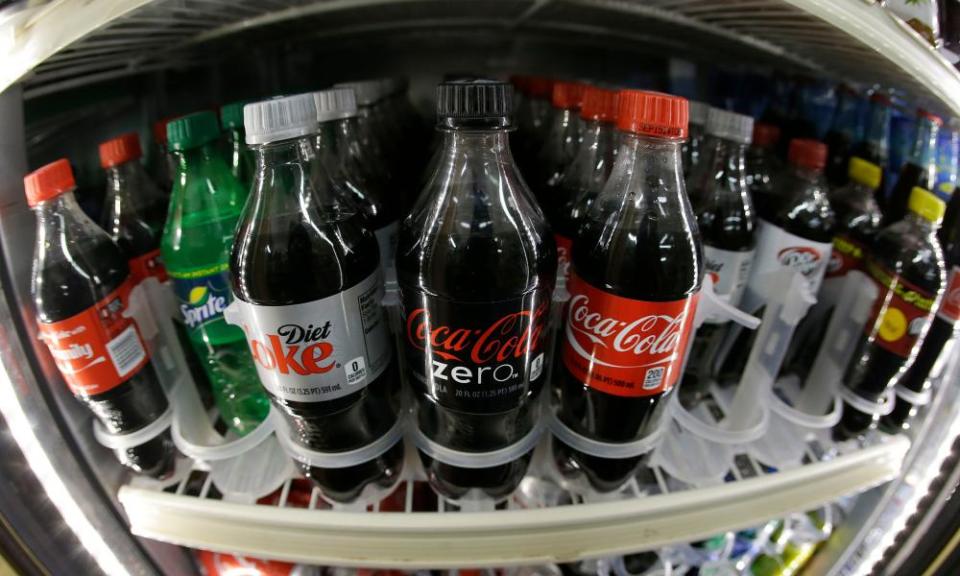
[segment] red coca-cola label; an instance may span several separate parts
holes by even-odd
[[[960,319],[960,267],[954,266],[949,271],[947,284],[941,302],[938,312],[938,316],[942,319],[951,323],[957,323]]]
[[[75,395],[85,397],[97,395],[109,391],[128,379],[148,363],[149,355],[133,320],[122,316],[129,304],[129,297],[135,281],[129,277],[122,285],[91,307],[78,314],[63,320],[50,323],[38,322],[39,336],[47,345],[65,381]]]
[[[859,242],[845,235],[839,235],[834,238],[830,260],[827,267],[825,275],[826,278],[838,278],[843,277],[851,271],[861,269],[866,252],[865,247]]]
[[[592,286],[572,272],[568,286],[571,295],[566,314],[563,362],[569,372],[586,385],[612,395],[631,397],[657,395],[672,387],[680,377],[683,357],[689,343],[699,293],[680,300],[656,302],[634,300],[609,293]]]
[[[558,263],[557,275],[559,279],[567,280],[569,276],[569,268],[571,264],[572,254],[572,240],[564,235],[556,234],[554,236],[557,249]]]
[[[160,282],[165,282],[168,278],[166,270],[162,263],[159,248],[140,256],[130,259],[128,263],[131,273],[136,283],[151,277],[155,277]]]
[[[428,295],[416,289],[403,289],[405,348],[413,381],[426,387],[428,393],[444,406],[479,413],[499,412],[516,407],[531,387],[541,385],[545,372],[544,338],[549,314],[550,294],[548,290],[533,290],[518,298],[487,303],[459,302]]]
[[[873,339],[874,344],[903,358],[908,358],[921,338],[926,332],[931,320],[937,296],[905,280],[874,260],[868,259],[866,263],[866,271],[879,288],[879,295],[873,305],[870,318],[865,327],[866,335]]]

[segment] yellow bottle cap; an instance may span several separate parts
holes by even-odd
[[[848,173],[849,178],[874,190],[880,186],[882,172],[880,167],[861,158],[852,156],[849,162]]]
[[[939,223],[942,219],[944,215],[946,207],[944,202],[935,195],[922,187],[914,187],[911,192],[908,202],[908,209],[922,218],[934,223]]]

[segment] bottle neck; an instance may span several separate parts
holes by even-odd
[[[888,139],[891,115],[891,110],[889,106],[881,102],[874,102],[872,106],[866,136],[867,141],[876,145],[885,145]]]
[[[925,235],[931,236],[936,234],[939,227],[939,224],[932,222],[928,219],[924,218],[912,211],[908,211],[904,219],[915,229],[920,231]]]
[[[256,148],[257,160],[257,179],[253,187],[255,205],[266,207],[265,213],[287,213],[291,211],[299,211],[311,220],[339,219],[342,213],[348,212],[338,198],[326,168],[316,155],[316,137],[301,137],[266,144]]]
[[[840,96],[831,131],[846,136],[850,141],[858,136],[857,132],[859,117],[859,103],[855,95],[844,93]]]
[[[487,129],[452,127],[444,130],[444,147],[447,158],[457,158],[464,157],[467,162],[485,163],[492,160],[514,162],[510,153],[508,131],[504,129]]]
[[[137,159],[133,159],[110,167],[106,169],[107,187],[108,196],[117,195],[128,197],[130,193],[130,187],[129,183],[140,176],[142,169]]]
[[[823,170],[797,164],[791,163],[791,165],[794,175],[798,178],[805,181],[814,182],[820,180],[823,174]]]
[[[932,164],[935,164],[937,140],[939,127],[935,122],[926,118],[921,118],[918,123],[914,142],[911,154],[911,162],[920,167],[926,167]]]
[[[175,151],[176,161],[178,172],[182,174],[199,169],[203,166],[221,163],[226,170],[226,165],[221,152],[218,149],[215,140],[196,147],[179,151]]]
[[[226,134],[226,138],[234,148],[241,148],[245,146],[245,130],[240,127],[234,127],[225,129]]]
[[[682,169],[681,140],[669,140],[626,132],[621,134],[620,145],[615,166],[609,180],[621,180],[621,185],[603,187],[603,194],[610,192],[615,194],[633,196],[627,200],[632,203],[640,203],[645,192],[652,187],[668,193],[663,195],[669,203],[686,197]],[[659,202],[664,199],[656,198],[649,201]]]
[[[72,190],[39,204],[33,208],[37,221],[37,258],[45,260],[54,260],[71,259],[70,245],[74,242],[83,242],[110,241],[107,233],[93,222],[81,209]]]

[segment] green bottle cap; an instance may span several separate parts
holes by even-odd
[[[185,150],[197,147],[217,139],[220,133],[216,115],[210,111],[203,111],[187,115],[171,121],[167,126],[168,146],[171,151]]]
[[[244,128],[243,111],[243,106],[249,102],[244,100],[230,103],[222,106],[220,112],[220,122],[224,130],[240,128]]]

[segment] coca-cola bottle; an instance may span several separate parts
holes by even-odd
[[[69,162],[62,158],[24,177],[27,201],[37,216],[37,236],[34,250],[31,292],[35,306],[39,336],[47,345],[67,385],[75,397],[88,407],[109,433],[118,435],[137,431],[153,423],[168,410],[167,397],[156,375],[140,329],[132,319],[124,316],[135,281],[128,266],[126,257],[108,235],[83,213],[74,197],[75,181]],[[161,478],[172,473],[175,452],[169,434],[165,432],[140,445],[115,451],[120,463],[141,474]]]
[[[139,161],[142,155],[138,134],[131,132],[100,144],[99,153],[101,165],[107,172],[107,192],[105,198],[105,208],[101,217],[102,226],[127,257],[129,266],[136,282],[155,276],[161,283],[167,280],[167,274],[160,260],[160,245],[167,209],[167,199],[147,175]]]
[[[937,175],[936,152],[938,133],[943,121],[937,116],[922,109],[917,112],[918,116],[911,151],[906,163],[902,167],[898,178],[892,189],[884,211],[884,222],[889,224],[901,220],[908,212],[908,203],[913,188],[918,187],[929,190],[934,190]]]
[[[689,101],[689,123],[687,140],[682,145],[681,150],[684,176],[688,177],[699,163],[701,158],[701,150],[705,134],[705,128],[710,107],[708,104],[696,101]]]
[[[337,453],[360,449],[378,440],[396,424],[399,410],[399,386],[385,317],[380,306],[383,284],[376,238],[366,227],[364,215],[341,199],[329,177],[318,178],[312,139],[319,117],[312,93],[250,104],[243,109],[247,143],[254,147],[257,163],[253,188],[238,225],[230,260],[231,285],[244,322],[244,330],[261,382],[288,426],[293,441],[316,452]],[[401,442],[366,461],[340,468],[303,465],[304,473],[318,484],[326,498],[342,502],[357,499],[369,484],[385,488],[396,481],[404,460]]]
[[[907,217],[885,228],[877,234],[865,262],[865,270],[879,290],[861,339],[856,347],[843,379],[843,385],[859,397],[869,402],[881,403],[886,391],[895,385],[912,364],[928,331],[946,285],[946,276],[943,254],[936,232],[945,210],[943,202],[927,190],[918,187],[910,194]],[[842,440],[860,435],[876,426],[880,415],[862,412],[845,402],[842,419],[833,431],[834,438]]]
[[[739,305],[750,271],[754,255],[756,219],[746,181],[745,154],[753,132],[753,121],[751,117],[711,108],[708,115],[702,158],[688,180],[688,192],[697,220],[702,242],[705,272],[712,277],[715,293],[734,306]],[[709,364],[722,340],[722,332],[718,324],[704,324],[699,329],[692,344],[686,372],[680,391],[680,400],[688,406],[697,403],[706,392],[712,370]]]
[[[774,217],[778,203],[776,194],[778,189],[774,186],[774,176],[780,169],[780,164],[776,156],[776,149],[780,136],[780,131],[778,127],[772,124],[758,122],[754,124],[754,130],[751,145],[747,150],[746,159],[746,182],[755,208],[758,216],[769,221]]]
[[[617,128],[621,131],[619,151],[609,179],[584,219],[574,240],[568,289],[571,294],[566,313],[561,360],[557,363],[554,390],[560,423],[579,435],[604,443],[627,444],[647,436],[659,426],[668,398],[680,376],[681,366],[690,335],[703,274],[702,251],[698,229],[686,194],[682,173],[681,146],[688,129],[688,104],[684,98],[638,90],[624,90],[619,93]],[[567,477],[584,477],[598,491],[616,490],[634,474],[643,456],[616,459],[584,452],[555,439],[552,446],[558,469]]]
[[[579,113],[582,104],[585,85],[573,82],[558,81],[554,83],[552,95],[553,115],[551,123],[538,157],[532,181],[535,195],[548,216],[559,211],[558,205],[563,201],[558,197],[557,188],[564,173],[574,158],[579,147],[581,132],[581,124]]]
[[[517,145],[514,152],[517,162],[522,166],[533,166],[537,153],[541,150],[549,128],[552,111],[551,100],[554,81],[548,78],[536,76],[521,76],[516,87],[522,91],[523,97],[515,115],[516,119],[517,129],[513,137]]]
[[[760,218],[757,233],[757,249],[740,308],[749,313],[761,317],[767,300],[763,295],[766,275],[790,268],[803,274],[813,295],[818,292],[830,258],[835,225],[835,215],[827,195],[827,186],[823,176],[827,152],[825,144],[814,140],[796,139],[789,144],[789,172],[778,179],[776,196],[782,199],[771,220]],[[718,363],[720,384],[728,384],[738,382],[748,359],[756,333],[731,324]]]
[[[538,419],[538,397],[545,381],[548,358],[546,330],[557,265],[555,244],[541,211],[537,208],[513,161],[508,142],[512,96],[509,84],[486,80],[442,82],[437,89],[438,128],[444,133],[442,152],[435,171],[413,209],[402,224],[397,253],[397,269],[402,304],[407,380],[415,392],[418,430],[435,444],[464,453],[484,453],[509,448],[531,434]],[[515,489],[525,473],[532,453],[521,453],[511,461],[493,466],[463,468],[420,454],[432,486],[442,496],[456,500],[470,495],[473,488],[493,499],[504,499]]]
[[[611,170],[616,150],[615,122],[617,111],[617,91],[588,86],[584,89],[583,102],[580,115],[583,122],[582,141],[577,154],[563,175],[557,188],[556,200],[547,206],[553,213],[548,212],[547,217],[553,227],[558,253],[558,278],[566,279],[570,260],[570,248],[582,215],[586,213],[605,183]]]

